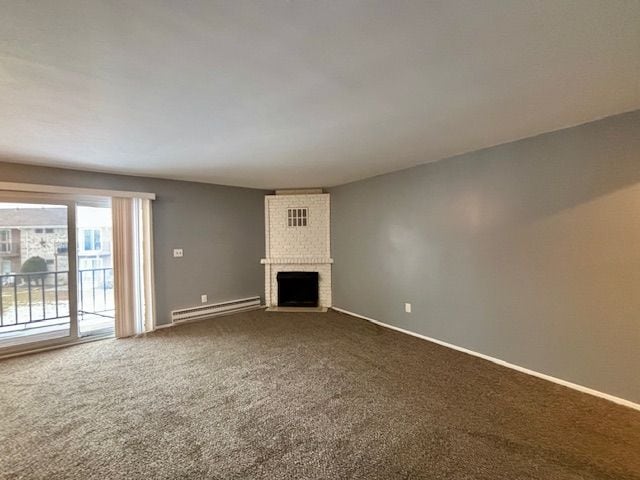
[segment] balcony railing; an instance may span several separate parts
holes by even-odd
[[[69,315],[69,278],[68,271],[56,271],[52,272],[0,274],[0,333],[19,328],[26,328],[55,325],[57,319],[68,319]],[[113,318],[114,314],[113,293],[113,268],[108,268],[80,269],[77,276],[78,288],[78,309],[79,317],[90,315]]]
[[[78,271],[78,282],[79,288],[78,309],[80,314],[89,314],[105,316],[110,318],[114,318],[113,276],[113,268],[99,268],[97,269],[84,269]]]

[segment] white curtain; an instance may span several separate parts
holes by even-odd
[[[155,325],[152,248],[151,201],[147,199],[112,197],[112,203],[115,311],[115,333],[118,338],[126,337],[152,331]]]

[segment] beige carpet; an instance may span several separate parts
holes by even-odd
[[[171,328],[139,339],[110,340],[0,361],[0,478],[7,479],[385,479],[640,479],[640,413],[433,344],[336,313],[271,313],[256,311]]]

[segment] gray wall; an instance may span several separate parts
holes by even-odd
[[[152,192],[157,194],[157,199],[153,204],[155,271],[158,324],[170,323],[169,313],[172,309],[200,305],[200,295],[206,292],[210,303],[256,295],[264,296],[264,273],[259,261],[264,253],[264,199],[266,191],[197,183],[77,171],[0,162],[0,181]],[[172,248],[184,248],[184,258],[172,258]]]
[[[333,188],[332,196],[333,305],[406,329],[640,403],[640,110],[592,123]],[[405,314],[403,302],[413,303],[413,313]]]

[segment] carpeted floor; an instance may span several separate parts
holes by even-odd
[[[271,313],[255,311],[167,329],[138,339],[101,341],[60,350],[0,361],[0,478],[5,479],[335,479],[640,479],[640,413],[476,358],[337,313]]]

